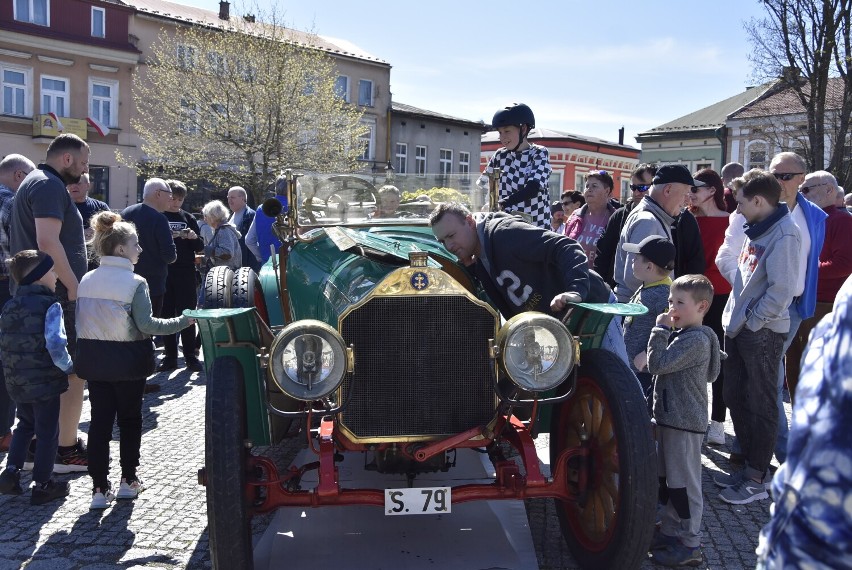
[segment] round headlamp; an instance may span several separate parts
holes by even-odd
[[[273,381],[286,394],[301,401],[311,401],[323,398],[337,389],[349,368],[348,363],[348,352],[344,341],[337,331],[325,323],[315,320],[302,320],[286,326],[276,337],[271,345],[269,364]]]
[[[515,385],[527,391],[542,392],[555,388],[567,378],[575,363],[575,340],[565,326],[557,319],[542,313],[528,312],[516,316],[508,320],[498,333],[496,341],[501,366]]]

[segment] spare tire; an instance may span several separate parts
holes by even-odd
[[[206,309],[211,309],[230,308],[232,301],[232,285],[234,273],[228,266],[217,266],[210,269],[207,273],[204,284],[203,292],[203,296],[201,300],[201,308]]]
[[[265,298],[259,278],[255,271],[249,267],[241,267],[233,276],[231,292],[231,307],[235,308],[248,307],[254,307],[263,321],[269,326],[270,322]]]

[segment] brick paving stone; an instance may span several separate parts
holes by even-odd
[[[91,482],[86,473],[57,476],[72,483],[71,494],[65,501],[31,508],[28,493],[20,497],[0,496],[0,507],[5,523],[0,530],[0,570],[25,567],[29,570],[101,570],[119,568],[158,568],[204,570],[212,567],[209,556],[204,488],[197,484],[197,469],[203,465],[205,376],[181,370],[152,378],[162,386],[162,391],[146,395],[143,406],[143,433],[139,474],[146,487],[137,500],[116,502],[104,512],[90,512]],[[702,481],[705,501],[703,549],[706,563],[700,568],[726,569],[753,568],[759,528],[769,520],[769,500],[739,506],[729,505],[718,499],[719,490],[712,482],[712,474],[726,470],[733,429],[729,420],[726,424],[727,445],[703,448]],[[526,502],[530,529],[540,568],[549,570],[578,569],[561,536],[553,500],[531,500]],[[304,438],[271,448],[255,450],[270,456],[283,469],[304,444]],[[252,518],[252,531],[256,539],[262,535],[275,513],[269,513]],[[115,486],[119,475],[117,431],[111,444],[111,476]],[[81,423],[85,432],[89,420],[87,403]],[[540,436],[536,445],[547,446],[547,436]],[[26,487],[31,481],[27,472],[21,479]],[[655,568],[648,560],[641,568]]]

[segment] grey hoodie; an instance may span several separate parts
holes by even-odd
[[[648,345],[648,369],[655,377],[653,415],[657,425],[702,434],[706,431],[708,422],[708,405],[707,384],[715,381],[721,369],[721,361],[725,356],[720,348],[717,336],[710,327],[702,325],[674,331],[656,325],[652,330]]]
[[[229,267],[235,271],[242,266],[242,261],[241,248],[239,243],[240,233],[230,220],[221,224],[214,233],[210,241],[204,248],[204,252],[211,267],[224,265]]]
[[[790,325],[788,308],[792,303],[798,278],[799,266],[798,262],[801,243],[799,232],[783,202],[769,218],[756,224],[746,224],[746,238],[739,255],[731,293],[723,312],[722,323],[726,336],[733,338],[745,327],[753,332],[766,327],[774,332],[785,334],[789,332]]]

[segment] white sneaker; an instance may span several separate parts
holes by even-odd
[[[97,487],[93,493],[90,505],[90,510],[107,509],[115,497],[110,488],[103,490]]]
[[[724,425],[722,422],[715,421],[711,421],[707,431],[707,445],[722,445],[726,444]]]
[[[123,478],[120,483],[119,489],[116,495],[116,499],[129,499],[131,500],[137,498],[138,494],[145,488],[140,480],[135,480],[129,483]]]

